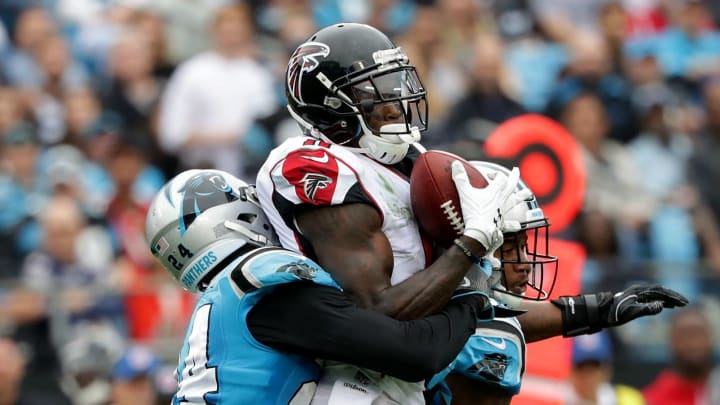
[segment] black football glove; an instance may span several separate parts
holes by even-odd
[[[491,320],[497,317],[511,317],[521,315],[527,311],[511,309],[503,305],[499,306],[490,301],[491,290],[491,281],[488,275],[492,270],[489,262],[483,260],[481,264],[476,264],[471,266],[461,281],[452,297],[454,299],[468,295],[482,295],[486,301],[486,305],[482,312],[478,314],[479,320]]]
[[[634,285],[623,291],[617,293],[605,292],[575,296],[563,296],[550,302],[561,309],[563,322],[563,336],[568,337],[594,333],[604,328],[621,325],[639,317],[658,314],[664,308],[682,307],[688,304],[688,299],[675,291],[658,285],[645,286],[641,285]]]

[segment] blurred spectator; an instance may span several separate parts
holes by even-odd
[[[620,1],[608,1],[600,6],[598,17],[601,35],[608,46],[613,73],[622,74],[624,67],[624,41],[626,37],[627,27],[629,23],[629,17],[624,7]]]
[[[110,405],[112,401],[111,378],[114,364],[122,353],[123,342],[122,337],[112,329],[94,326],[83,329],[75,337],[62,347],[61,354],[62,375],[61,380],[62,391],[71,398],[73,405]]]
[[[543,36],[534,18],[522,5],[525,1],[516,0],[507,2],[493,2],[498,7],[508,7],[508,4],[519,3],[516,7],[498,16],[498,29],[507,42],[505,58],[514,81],[519,102],[529,111],[540,112],[544,110],[561,71],[567,63],[568,55],[566,47],[561,43],[549,41]]]
[[[583,30],[598,33],[599,29],[597,21],[597,17],[600,7],[608,0],[530,0],[529,3],[531,8],[544,32],[555,41],[567,43],[571,42],[579,30]]]
[[[437,138],[434,143],[446,145],[459,141],[476,140],[482,140],[498,124],[506,120],[523,113],[524,109],[508,95],[507,72],[502,60],[503,48],[498,36],[482,36],[477,39],[474,45],[472,63],[470,72],[471,82],[468,94],[456,104],[450,108],[445,127],[436,133]],[[464,151],[464,157],[469,158],[471,153],[480,153],[479,146],[477,151],[468,150]],[[465,147],[459,147],[463,151]]]
[[[612,346],[610,335],[607,329],[594,334],[577,336],[572,340],[572,367],[570,376],[571,388],[570,396],[564,405],[645,405],[642,394],[637,390],[629,386],[617,384],[611,384],[613,359]]]
[[[169,153],[178,153],[183,168],[213,167],[246,177],[243,155],[244,142],[253,143],[247,132],[254,120],[268,115],[278,108],[272,76],[255,60],[254,35],[250,13],[246,6],[232,5],[222,8],[217,14],[213,23],[214,50],[196,56],[180,65],[169,82],[162,101],[159,123],[160,145]]]
[[[160,360],[149,348],[142,346],[133,346],[126,350],[120,359],[115,362],[112,369],[112,405],[155,405],[156,402],[157,392],[155,385],[155,380],[160,364]]]
[[[442,38],[443,45],[456,63],[463,67],[472,65],[475,54],[474,49],[476,38],[480,35],[486,35],[494,33],[495,24],[492,20],[492,11],[488,6],[489,2],[479,2],[472,0],[438,0],[434,3],[440,14],[440,22],[443,29],[439,31]]]
[[[209,47],[212,42],[212,38],[208,29],[214,17],[220,8],[226,5],[236,3],[228,0],[198,0],[191,2],[183,0],[146,1],[142,0],[135,5],[141,4],[143,9],[162,16],[166,24],[165,29],[167,41],[167,57],[173,65],[192,58]]]
[[[0,87],[0,136],[2,136],[9,131],[20,121],[27,119],[27,115],[21,97],[20,93],[11,87]]]
[[[317,30],[312,14],[312,8],[309,1],[281,0],[275,0],[259,5],[257,12],[258,24],[265,33],[258,38],[258,45],[263,51],[263,62],[273,75],[275,83],[275,90],[280,99],[284,98],[284,82],[288,61],[293,51]],[[267,140],[246,146],[253,146],[247,150],[248,165],[248,173],[254,173],[266,158],[269,149],[275,144],[279,144],[289,137],[297,136],[298,130],[296,121],[292,119],[285,108],[278,108],[274,113],[258,120],[256,124],[249,130],[256,132],[250,136],[254,139]]]
[[[61,141],[80,147],[83,133],[98,119],[102,111],[102,107],[101,102],[96,93],[91,87],[82,87],[68,90],[64,94],[63,102],[65,113],[65,127],[66,133]]]
[[[625,60],[625,73],[627,78],[634,86],[639,87],[646,85],[659,85],[665,83],[665,79],[655,56],[649,51],[645,49],[629,47],[631,46],[624,46]]]
[[[703,0],[703,2],[705,6],[711,14],[714,20],[715,27],[716,26],[720,26],[720,5],[717,1],[711,0]]]
[[[668,28],[657,37],[649,40],[639,39],[641,43],[645,42],[651,47],[666,75],[671,76],[684,76],[694,79],[698,79],[711,74],[717,74],[720,66],[720,33],[708,24],[708,11],[700,0],[677,0],[670,3],[676,5],[671,16],[676,17],[676,25]]]
[[[38,47],[35,57],[41,70],[41,77],[39,82],[26,88],[32,108],[39,126],[40,136],[44,143],[54,143],[60,141],[64,133],[62,99],[66,90],[87,86],[89,82],[85,72],[76,62],[72,61],[66,41],[61,35],[55,35],[45,38]]]
[[[125,132],[124,123],[122,117],[114,111],[106,110],[97,115],[89,124],[81,130],[78,146],[89,160],[94,163],[104,167],[112,156],[115,149],[121,141],[121,138]]]
[[[704,103],[707,110],[707,124],[695,141],[688,168],[690,181],[696,187],[700,200],[700,208],[696,212],[696,224],[699,233],[702,237],[704,251],[714,269],[720,271],[720,211],[720,191],[717,186],[717,179],[720,179],[720,161],[717,157],[720,153],[720,78],[707,81],[703,89]]]
[[[34,216],[44,202],[47,194],[43,184],[38,174],[39,158],[41,150],[36,130],[31,124],[24,122],[17,122],[11,129],[2,135],[2,146],[0,146],[0,204],[3,208],[0,212],[0,239],[4,242],[0,244],[1,260],[3,264],[0,268],[0,278],[13,278],[19,275],[19,266],[24,256],[37,246],[37,228],[34,222]]]
[[[631,156],[624,146],[608,138],[609,124],[604,108],[599,98],[591,93],[584,93],[570,101],[561,115],[561,122],[575,138],[581,147],[587,175],[587,181],[583,211],[586,219],[593,218],[593,222],[606,222],[602,229],[613,229],[617,239],[621,257],[632,260],[642,259],[646,256],[643,244],[648,225],[657,205],[657,201],[650,195],[641,192],[640,173],[636,170]],[[604,238],[609,235],[597,232],[589,223],[583,223],[580,228],[588,227],[587,236]],[[586,241],[587,246],[594,246],[594,241]]]
[[[121,310],[118,298],[113,292],[112,280],[107,271],[111,257],[110,239],[106,231],[101,228],[87,225],[85,218],[76,201],[69,196],[61,195],[49,200],[40,214],[40,222],[43,234],[42,248],[30,254],[25,260],[22,270],[21,279],[24,286],[38,294],[38,299],[45,301],[46,313],[56,324],[52,339],[57,344],[64,343],[73,332],[73,328],[84,323],[116,323],[122,327]]]
[[[165,80],[169,78],[173,71],[176,65],[169,60],[168,43],[166,29],[166,21],[161,14],[157,10],[148,7],[136,9],[132,18],[129,24],[131,30],[135,30],[142,34],[148,42],[149,51],[152,55],[153,69],[153,73],[155,77]]]
[[[414,15],[414,2],[407,0],[371,0],[367,2],[367,17],[361,20],[356,20],[376,27],[391,36],[395,36],[405,31],[412,22]]]
[[[30,108],[38,125],[40,138],[44,142],[57,142],[62,132],[61,107],[55,99],[44,92],[44,88],[58,88],[55,84],[70,85],[78,84],[87,78],[77,65],[68,66],[67,49],[63,40],[59,35],[57,25],[48,11],[41,7],[27,7],[19,14],[14,33],[15,49],[10,52],[3,64],[4,73],[9,83],[19,89],[24,101]]]
[[[449,106],[455,104],[464,94],[466,90],[466,81],[463,72],[452,54],[444,45],[442,32],[443,31],[442,15],[435,6],[419,4],[416,8],[414,20],[408,30],[398,37],[396,44],[405,50],[411,62],[416,68],[427,92],[429,108],[429,122],[434,123],[443,122]]]
[[[649,405],[694,405],[715,404],[720,402],[720,369],[717,365],[715,354],[713,350],[713,338],[710,322],[704,313],[698,308],[690,308],[682,310],[674,315],[671,322],[669,339],[672,358],[672,369],[667,369],[661,372],[653,382],[642,391]]]
[[[612,71],[612,61],[609,47],[605,39],[597,34],[590,34],[582,31],[575,34],[569,45],[571,50],[569,66],[557,83],[550,99],[547,109],[548,115],[557,117],[569,100],[584,92],[593,92],[598,95],[605,109],[610,126],[609,131],[609,136],[621,142],[626,142],[632,139],[637,133],[636,118],[633,114],[631,95],[631,86],[624,77]]]
[[[80,206],[84,215],[92,222],[102,223],[112,186],[103,170],[99,165],[88,160],[81,150],[69,144],[61,144],[47,149],[40,155],[38,166],[38,175],[43,186],[46,199],[53,195],[63,195],[75,200]]]
[[[344,22],[354,22],[370,24],[392,36],[402,32],[411,24],[413,16],[414,2],[406,0],[373,0],[361,2],[350,0],[316,0],[310,2],[315,20],[318,26],[324,26]]]
[[[155,56],[148,37],[138,31],[127,31],[122,34],[113,48],[110,60],[110,72],[111,76],[109,87],[104,95],[103,105],[107,108],[118,113],[121,118],[130,136],[147,138],[145,142],[150,146],[152,142],[150,125],[162,92],[163,81],[154,76]]]
[[[163,290],[170,283],[165,272],[158,272],[155,261],[146,246],[144,230],[146,212],[150,200],[164,182],[158,177],[157,169],[149,165],[145,152],[135,144],[123,143],[115,149],[107,167],[114,185],[113,196],[109,203],[106,215],[121,254],[114,264],[114,275],[118,280],[118,287],[122,290],[128,337],[134,341],[149,341],[159,337],[168,314],[163,314],[161,299]],[[182,305],[191,306],[191,296],[178,292],[181,301],[172,304],[176,310],[175,315],[186,320],[187,309]],[[156,177],[159,182],[149,180]]]
[[[41,72],[33,57],[37,49],[44,40],[58,32],[58,27],[48,11],[41,7],[27,7],[18,14],[13,34],[13,43],[14,47],[4,59],[3,68],[4,74],[11,85],[22,87],[37,86],[40,80]]]
[[[500,2],[492,2],[491,6],[498,33],[504,41],[511,41],[519,38],[526,37],[532,33],[539,33],[540,31],[537,20],[530,9],[528,0],[509,0]]]
[[[103,252],[109,251],[102,243],[109,243],[106,236],[84,225],[84,219],[74,200],[67,195],[49,201],[39,217],[44,238],[43,247],[32,253],[25,259],[20,277],[21,285],[8,293],[8,302],[2,308],[3,317],[14,326],[13,337],[27,348],[29,369],[33,370],[24,391],[30,397],[35,398],[41,403],[65,404],[59,393],[58,376],[60,369],[58,358],[60,348],[86,325],[103,324],[113,328],[122,324],[120,305],[108,285],[109,277],[101,272],[102,268],[94,267]]]
[[[3,367],[0,367],[0,405],[29,405],[30,403],[24,400],[20,396],[21,383],[26,373],[26,363],[16,343],[8,338],[0,338],[0,356],[3,360]]]
[[[33,88],[40,88],[49,95],[57,99],[61,97],[65,89],[80,87],[89,84],[89,78],[86,71],[74,60],[70,51],[69,46],[63,35],[55,34],[44,38],[38,43],[33,55],[40,69],[40,76],[36,83],[29,83],[28,87]]]
[[[645,85],[636,92],[636,106],[640,120],[641,132],[630,144],[629,148],[638,173],[644,173],[640,191],[653,196],[658,200],[659,206],[650,226],[650,256],[654,259],[669,263],[696,263],[699,255],[698,243],[693,226],[690,211],[696,204],[693,191],[688,184],[686,168],[692,148],[689,135],[674,131],[667,122],[673,111],[673,95],[667,87],[659,85]],[[686,294],[692,291],[681,291]]]

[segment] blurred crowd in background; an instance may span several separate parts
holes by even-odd
[[[300,132],[284,107],[283,78],[289,54],[318,28],[341,21],[366,22],[391,35],[417,68],[429,94],[430,128],[424,135],[425,146],[450,150],[470,159],[480,156],[483,139],[502,121],[530,112],[547,115],[563,124],[581,145],[588,176],[585,205],[574,226],[561,237],[582,242],[590,256],[583,276],[584,286],[595,291],[607,287],[607,273],[649,267],[650,274],[691,297],[716,298],[720,263],[720,2],[681,0],[247,0],[1,0],[0,5],[0,316],[0,352],[17,364],[0,383],[0,404],[146,404],[166,401],[174,386],[170,364],[174,363],[194,298],[177,287],[152,257],[144,241],[144,217],[150,199],[165,181],[186,168],[216,167],[253,182],[255,172],[273,146]],[[671,361],[669,350],[659,360]]]

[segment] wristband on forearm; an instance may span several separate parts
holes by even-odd
[[[606,300],[605,294],[610,293],[601,293],[597,294],[592,294],[573,296],[562,296],[551,301],[556,307],[560,308],[562,315],[562,335],[565,337],[570,337],[598,332],[606,326],[607,322],[602,319],[601,310],[601,306]]]

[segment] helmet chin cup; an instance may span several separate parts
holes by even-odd
[[[408,134],[406,124],[389,124],[383,125],[380,129],[380,134],[374,134],[365,132],[359,139],[359,146],[364,149],[365,153],[378,162],[385,164],[390,165],[400,162],[407,154],[410,144],[417,142],[421,139],[420,131],[415,127],[411,127]]]

